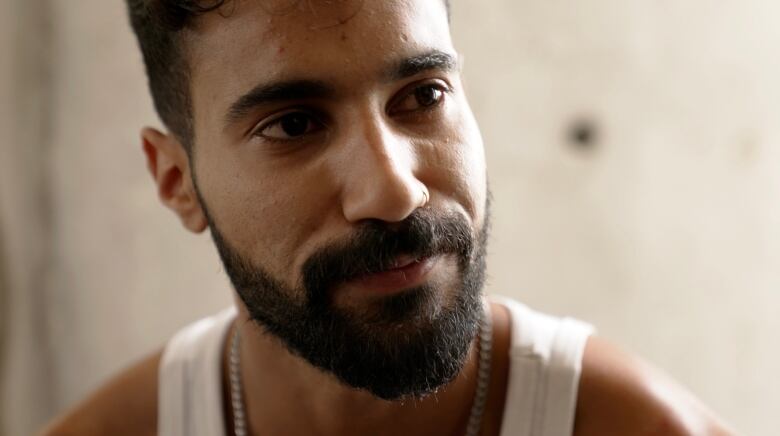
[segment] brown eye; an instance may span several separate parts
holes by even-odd
[[[277,118],[264,126],[258,133],[258,136],[273,140],[292,140],[315,131],[319,129],[320,125],[312,116],[304,112],[291,112]]]
[[[420,106],[429,107],[434,105],[439,102],[443,95],[442,91],[432,86],[424,86],[416,89],[414,94],[417,102]]]
[[[393,114],[398,114],[411,113],[417,111],[422,111],[433,108],[443,102],[445,95],[446,89],[437,84],[427,84],[416,87],[400,99],[391,107],[390,112]]]

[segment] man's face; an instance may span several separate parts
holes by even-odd
[[[199,196],[227,271],[250,314],[262,327],[280,337],[293,351],[348,383],[386,398],[428,393],[458,373],[478,319],[486,234],[486,175],[482,142],[462,89],[443,0],[255,1],[231,2],[223,12],[203,15],[188,42],[195,132],[192,168]],[[373,274],[421,257],[424,273],[394,281]]]

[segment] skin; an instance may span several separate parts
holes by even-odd
[[[198,234],[207,228],[204,202],[213,220],[238,252],[293,288],[299,282],[301,265],[319,246],[344,237],[366,219],[397,223],[423,205],[461,213],[476,230],[485,222],[486,172],[482,139],[467,102],[457,68],[431,68],[406,77],[390,74],[400,61],[435,50],[456,59],[443,3],[423,0],[385,2],[366,0],[358,10],[356,2],[333,3],[326,11],[314,0],[312,8],[273,15],[253,1],[236,1],[229,14],[206,13],[188,34],[195,138],[192,159],[174,136],[148,127],[142,131],[144,152],[161,201],[179,216],[184,227]],[[459,376],[436,394],[417,401],[389,402],[347,387],[292,354],[252,325],[242,302],[236,298],[239,315],[234,327],[241,329],[242,372],[249,426],[269,434],[304,435],[330,434],[349,435],[455,435],[463,433],[475,387],[476,371],[474,350]],[[690,394],[653,368],[595,336],[587,341],[578,396],[575,435],[677,435],[732,434]],[[117,377],[42,432],[47,435],[92,434],[156,434],[159,351]],[[494,367],[482,435],[499,435],[506,390],[510,321],[507,309],[492,303],[494,326]],[[225,119],[231,105],[253,88],[282,80],[315,80],[332,88],[328,96],[270,102],[254,106],[229,122]],[[288,138],[276,119],[296,109],[316,113],[318,120],[300,138]],[[348,284],[335,290],[336,304],[357,311],[368,297],[356,286]],[[439,260],[427,278],[447,290],[456,265],[446,258]],[[442,98],[433,107],[421,108],[413,90],[422,86],[439,87]]]

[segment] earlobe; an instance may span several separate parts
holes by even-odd
[[[158,196],[163,204],[175,212],[187,229],[198,234],[207,228],[207,221],[194,187],[188,154],[179,140],[169,133],[164,133],[156,129],[148,127],[141,130],[143,151],[146,157],[148,169],[157,187]]]

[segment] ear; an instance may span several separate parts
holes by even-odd
[[[146,157],[148,169],[157,187],[158,195],[162,203],[177,214],[186,228],[195,233],[203,232],[207,227],[207,221],[194,187],[188,154],[181,143],[171,133],[164,133],[156,129],[147,127],[141,130],[143,150]]]

